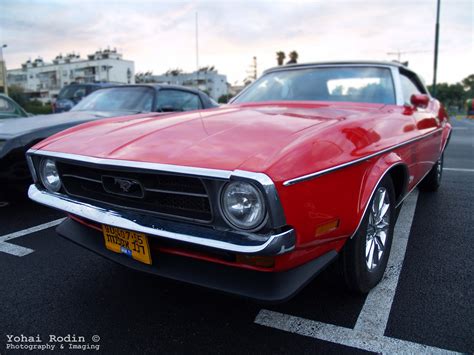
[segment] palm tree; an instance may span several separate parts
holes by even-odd
[[[293,51],[289,53],[290,60],[285,64],[296,64],[297,62],[298,57],[298,53],[295,51]]]
[[[285,53],[283,51],[279,51],[277,52],[276,53],[277,57],[276,57],[278,65],[279,66],[283,65],[285,57],[286,57]]]

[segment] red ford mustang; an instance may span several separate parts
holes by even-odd
[[[417,185],[431,191],[438,189],[442,177],[443,155],[452,129],[441,103],[431,97],[419,77],[406,67],[386,62],[339,62],[283,66],[268,70],[229,104],[221,108],[149,118],[129,116],[92,122],[66,130],[38,144],[28,152],[29,165],[35,182],[29,189],[30,199],[64,211],[70,216],[56,229],[60,235],[107,258],[134,269],[222,291],[267,301],[282,301],[294,295],[327,265],[338,258],[347,284],[353,290],[366,293],[379,282],[386,268],[398,212],[405,198]]]

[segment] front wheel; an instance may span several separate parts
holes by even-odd
[[[391,247],[396,216],[394,187],[390,177],[385,177],[376,188],[373,196],[365,213],[361,224],[352,239],[348,240],[342,252],[342,268],[345,282],[349,289],[362,293],[366,293],[376,286],[382,278],[387,265]]]

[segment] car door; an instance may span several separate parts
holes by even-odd
[[[439,157],[442,135],[441,130],[437,130],[442,127],[432,99],[426,108],[413,108],[404,112],[412,116],[415,121],[416,129],[423,138],[415,143],[416,148],[415,152],[417,161],[416,165],[417,175],[419,179],[428,173]],[[428,94],[428,93],[415,74],[406,71],[400,70],[400,78],[404,104],[411,107],[411,95]]]

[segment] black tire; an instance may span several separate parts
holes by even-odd
[[[435,164],[430,171],[420,183],[419,188],[423,191],[434,192],[438,190],[441,184],[443,168],[444,158],[444,154],[443,153]]]
[[[344,280],[347,287],[351,290],[360,293],[366,293],[376,286],[382,278],[386,268],[392,243],[394,226],[396,221],[395,196],[394,188],[391,178],[387,176],[378,184],[375,190],[374,195],[371,199],[360,226],[352,239],[349,239],[344,247],[340,258]],[[388,223],[387,227],[384,227],[385,241],[383,244],[380,236],[370,237],[376,234],[369,234],[369,221],[374,221],[372,209],[375,199],[380,197],[384,190],[387,197],[386,201],[384,195],[383,200],[389,203],[386,214],[382,215],[383,219],[379,222]],[[384,247],[382,253],[376,265],[373,263],[374,253],[380,248],[381,242]],[[366,261],[366,245],[368,248],[371,244],[373,246],[372,257],[370,257],[370,248],[369,253],[371,267],[368,266],[369,261]],[[370,227],[370,231],[374,231],[378,230],[374,225],[378,223],[373,222]]]

